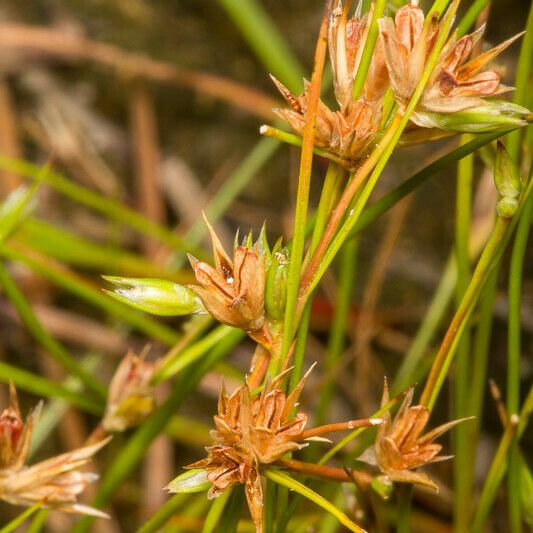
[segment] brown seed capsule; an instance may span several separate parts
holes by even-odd
[[[413,398],[414,389],[410,389],[406,395],[393,421],[389,411],[383,415],[384,422],[378,429],[374,449],[376,463],[380,470],[393,481],[417,484],[423,485],[438,490],[436,483],[427,475],[413,470],[426,464],[450,459],[452,457],[439,455],[443,445],[433,442],[442,434],[466,419],[460,419],[442,425],[427,433],[422,435],[430,416],[429,410],[423,405],[410,406]],[[385,384],[382,400],[382,407],[390,402],[387,385]]]
[[[228,257],[213,229],[206,220],[212,241],[215,267],[189,256],[198,285],[191,285],[190,288],[199,296],[209,313],[217,320],[222,323],[245,330],[256,341],[267,346],[272,340],[265,325],[264,299],[265,287],[265,259],[257,243],[251,248],[244,246],[235,246],[233,260]]]
[[[368,34],[372,12],[367,13],[361,19],[357,16],[348,19],[349,0],[343,4],[340,0],[336,0],[331,10],[328,31],[328,44],[333,73],[334,90],[339,109],[335,111],[327,107],[323,102],[319,101],[316,121],[315,140],[316,146],[326,149],[352,165],[365,155],[379,130],[382,112],[381,100],[388,86],[388,76],[381,44],[377,44],[359,100],[353,100],[353,92],[354,82]],[[299,135],[303,135],[309,82],[304,79],[304,92],[299,96],[294,95],[276,79],[272,77],[276,86],[289,105],[289,109],[275,109],[274,112],[289,124]]]
[[[429,120],[424,116],[424,112],[445,113],[454,113],[479,106],[484,104],[483,98],[500,94],[511,89],[500,83],[500,75],[494,70],[482,71],[483,67],[521,35],[515,36],[496,47],[469,60],[472,50],[483,34],[485,26],[457,40],[455,34],[451,36],[441,50],[435,67],[411,120],[421,127],[428,127]],[[424,14],[421,8],[413,2],[400,8],[397,12],[395,18],[385,17],[379,20],[380,38],[393,92],[401,109],[405,109],[410,100],[421,77],[437,38],[443,28],[436,16],[424,23]]]
[[[205,469],[211,486],[208,494],[210,498],[217,497],[226,489],[237,483],[244,484],[251,514],[258,532],[263,532],[263,501],[260,475],[262,466],[274,463],[282,458],[286,454],[307,446],[307,441],[318,439],[326,432],[348,430],[357,427],[381,424],[382,419],[369,419],[352,421],[305,430],[308,416],[295,408],[310,370],[288,396],[280,387],[281,382],[290,369],[275,378],[267,380],[261,392],[255,396],[247,383],[243,385],[229,396],[222,385],[219,399],[218,413],[214,418],[216,429],[212,431],[213,445],[207,448],[208,457],[187,467],[193,469]]]

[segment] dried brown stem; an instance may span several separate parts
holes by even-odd
[[[137,77],[189,88],[225,101],[248,112],[271,120],[273,116],[271,110],[278,105],[276,101],[256,90],[234,81],[218,76],[181,68],[153,59],[141,54],[127,52],[116,46],[98,42],[78,36],[71,35],[47,28],[18,24],[5,23],[0,25],[0,48],[3,56],[11,50],[19,61],[20,56],[45,56],[74,61],[89,60],[112,68],[131,79]]]
[[[351,470],[349,475],[345,469],[303,462],[292,459],[279,459],[276,464],[297,474],[335,481],[342,482],[347,482],[356,481],[362,485],[369,484],[371,480],[371,475],[363,471]]]
[[[144,215],[158,223],[164,222],[165,214],[164,204],[159,183],[159,171],[160,157],[158,144],[157,121],[152,98],[148,89],[141,84],[134,84],[130,99],[131,131],[134,156],[134,164],[137,188],[137,198],[139,209]],[[143,242],[144,251],[148,257],[154,257],[159,247],[153,239],[145,238]]]
[[[333,423],[324,425],[304,431],[301,435],[302,439],[306,439],[332,432],[353,430],[354,429],[362,427],[368,427],[378,425],[382,422],[382,418],[368,418],[366,419],[361,419],[338,423]]]
[[[17,120],[10,89],[7,83],[4,79],[0,79],[0,116],[2,117],[0,121],[0,153],[7,156],[15,158],[20,158],[21,152],[18,135]],[[0,196],[4,197],[19,186],[22,182],[19,176],[6,170],[0,171]]]

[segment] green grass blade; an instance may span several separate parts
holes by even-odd
[[[518,415],[513,414],[501,440],[487,475],[481,494],[477,503],[476,509],[470,529],[470,533],[481,533],[484,529],[484,525],[492,507],[497,490],[503,478],[507,453],[517,428],[518,420]]]
[[[474,25],[478,17],[489,2],[491,0],[475,0],[470,6],[468,10],[462,18],[458,25],[456,30],[458,37],[461,37],[467,33]]]
[[[19,289],[2,262],[0,262],[0,284],[3,288],[4,292],[15,308],[22,321],[35,339],[66,371],[73,375],[78,377],[86,385],[88,389],[94,393],[102,400],[106,399],[107,393],[105,386],[101,383],[91,374],[84,369],[46,330],[41,324],[34,313],[30,305],[23,294]]]
[[[240,339],[244,337],[245,333],[229,326],[221,325],[212,331],[193,344],[182,351],[177,353],[171,358],[167,360],[161,369],[157,371],[152,382],[157,383],[169,379],[177,374],[203,356],[220,342],[223,342],[228,336],[233,335]]]
[[[174,494],[170,499],[166,501],[156,513],[142,526],[137,531],[137,533],[155,533],[162,530],[161,529],[173,516],[189,497],[187,494]]]
[[[269,479],[303,496],[333,515],[338,519],[340,523],[346,527],[351,531],[357,533],[365,533],[363,529],[353,522],[348,516],[332,503],[298,481],[278,470],[270,468],[264,471],[264,475]]]
[[[259,141],[212,198],[204,210],[208,219],[213,224],[220,219],[227,209],[249,183],[261,168],[273,155],[280,146],[280,143],[270,139],[263,139]],[[202,239],[207,233],[207,227],[205,223],[202,219],[198,219],[198,221],[190,228],[185,237],[186,242],[195,245],[199,245]]]
[[[509,278],[509,289],[508,294],[509,306],[508,317],[507,400],[506,405],[509,412],[517,412],[519,408],[520,396],[520,365],[522,352],[521,347],[521,313],[523,269],[525,256],[533,213],[533,196],[528,199],[518,225],[515,240],[512,251]],[[519,533],[521,529],[521,490],[520,485],[521,479],[519,449],[517,440],[513,439],[509,451],[508,486],[508,499],[511,529],[511,533]]]
[[[133,277],[148,277],[163,278],[182,283],[190,281],[191,276],[157,265],[141,256],[126,251],[121,248],[92,242],[80,236],[53,225],[45,221],[29,218],[17,232],[17,239],[33,249],[47,256],[68,264],[97,271],[98,273],[117,274]]]
[[[56,427],[59,422],[69,408],[69,402],[58,398],[50,401],[43,407],[37,423],[33,429],[30,450],[28,456],[30,458],[34,455],[47,440]],[[62,385],[73,393],[80,395],[83,393],[83,387],[81,382],[77,377],[69,376],[63,381]],[[83,368],[91,372],[95,371],[102,359],[101,355],[92,354],[83,358],[80,363]]]
[[[37,254],[30,250],[21,250],[10,245],[6,245],[0,248],[0,255],[15,261],[21,262],[51,281],[71,293],[127,323],[142,332],[169,345],[175,344],[181,336],[170,328],[104,294],[100,289],[79,276],[41,255]]]
[[[300,92],[302,87],[303,70],[284,38],[259,0],[219,0],[219,2],[241,32],[251,48],[269,72],[275,76],[293,92]]]
[[[42,505],[41,503],[37,503],[31,507],[26,510],[17,517],[11,521],[5,526],[0,529],[0,533],[10,533],[15,530],[20,526],[32,515],[38,510],[39,510]]]
[[[358,234],[391,208],[398,202],[437,173],[451,165],[456,163],[463,158],[485,146],[509,132],[494,133],[477,135],[475,139],[455,149],[438,159],[415,174],[400,185],[388,193],[382,198],[369,206],[365,208],[351,232],[350,236],[352,237]]]
[[[50,398],[59,398],[84,411],[92,414],[101,415],[104,409],[104,405],[88,396],[80,394],[69,389],[46,378],[34,374],[4,362],[0,362],[0,380],[6,383],[13,382],[18,388],[34,394],[41,397]]]
[[[218,530],[219,521],[232,492],[232,488],[226,490],[213,501],[207,514],[201,533],[212,533]]]
[[[58,173],[49,171],[42,175],[42,168],[22,160],[0,155],[0,168],[34,180],[41,179],[50,186],[62,194],[80,204],[90,208],[105,215],[111,219],[131,227],[140,233],[159,240],[174,249],[183,251],[187,249],[192,252],[200,258],[204,257],[203,251],[199,249],[192,249],[173,231],[166,228],[113,200],[75,183]]]

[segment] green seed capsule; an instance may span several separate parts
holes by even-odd
[[[191,289],[170,281],[150,278],[126,278],[111,276],[103,276],[107,280],[119,287],[112,292],[106,291],[111,296],[135,308],[155,315],[166,316],[178,316],[206,311],[199,298]]]
[[[192,493],[201,492],[207,490],[211,487],[211,483],[207,479],[207,472],[203,469],[192,469],[180,475],[170,482],[168,486],[166,487],[169,492],[174,493]]]
[[[267,272],[265,295],[265,307],[269,316],[275,320],[279,320],[283,318],[285,309],[286,297],[286,288],[289,263],[287,254],[284,251],[272,252],[270,265]]]

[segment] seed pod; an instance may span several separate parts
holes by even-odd
[[[166,488],[170,493],[193,493],[205,491],[209,489],[211,485],[207,478],[207,471],[204,469],[193,469],[185,472],[178,476],[172,481],[168,485]]]
[[[447,131],[470,133],[478,133],[503,131],[528,125],[525,118],[529,111],[523,107],[501,101],[494,100],[477,107],[451,113],[444,112],[416,111],[413,115],[413,119],[419,127],[430,128],[435,128]]]
[[[286,288],[289,264],[288,253],[284,250],[275,250],[281,246],[276,245],[272,255],[270,264],[267,273],[265,296],[265,305],[268,315],[275,320],[279,320],[283,318],[285,309],[286,297]]]
[[[167,280],[148,278],[128,278],[112,276],[102,276],[107,280],[119,287],[113,291],[105,291],[113,297],[135,308],[155,315],[166,316],[177,316],[205,312],[204,308],[199,298],[191,289]]]

